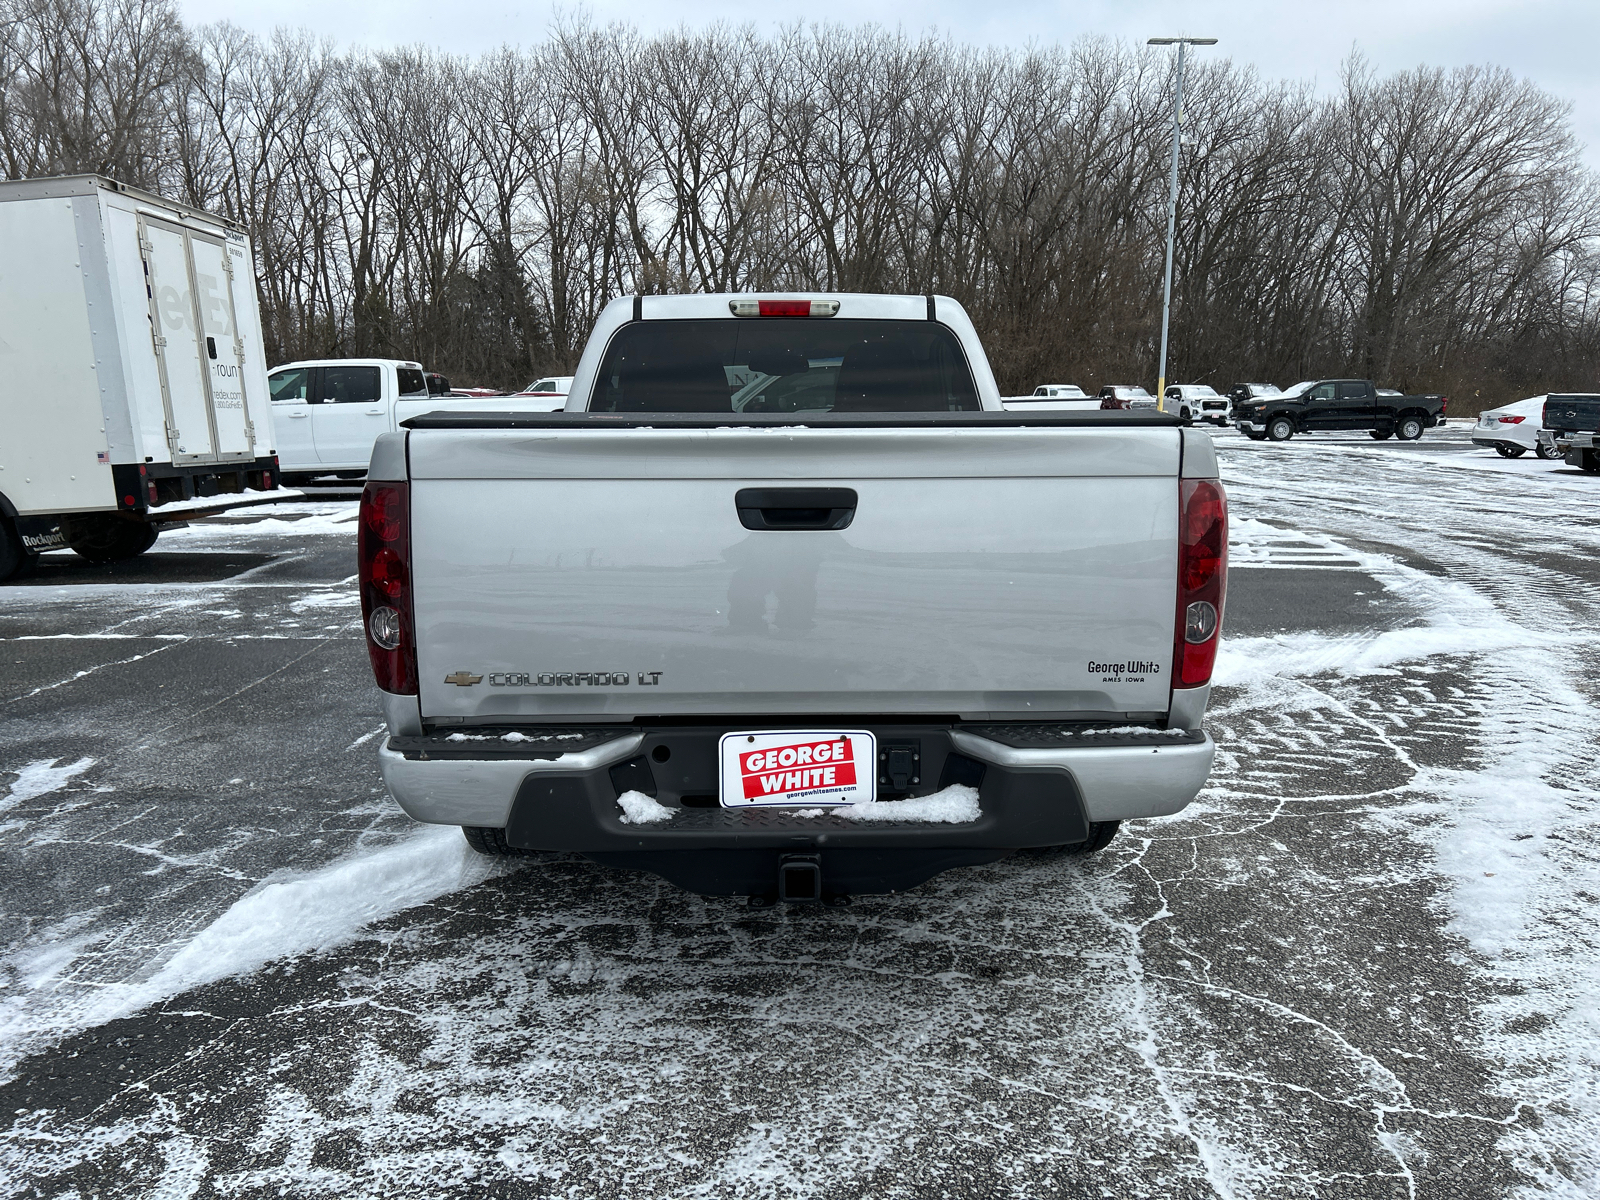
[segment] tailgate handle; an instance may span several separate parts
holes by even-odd
[[[857,492],[848,488],[745,488],[736,492],[736,505],[741,524],[750,530],[843,530],[851,524],[857,504]]]

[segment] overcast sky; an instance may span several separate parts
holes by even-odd
[[[770,28],[798,19],[879,24],[918,33],[933,26],[966,43],[1018,45],[1030,40],[1068,42],[1083,34],[1103,34],[1130,40],[1177,33],[1219,37],[1219,46],[1199,52],[1254,65],[1267,77],[1314,79],[1325,89],[1335,82],[1340,61],[1357,45],[1380,71],[1429,65],[1501,64],[1573,103],[1575,125],[1590,164],[1600,168],[1600,50],[1600,0],[1232,0],[1054,0],[811,0],[801,5],[712,0],[590,0],[586,6],[597,22],[625,20],[647,30],[724,21]],[[550,6],[517,6],[497,0],[242,0],[226,7],[198,0],[180,0],[187,19],[196,25],[224,18],[262,34],[279,25],[307,28],[345,45],[387,46],[421,43],[459,53],[476,53],[505,43],[530,44],[543,40],[555,10]]]

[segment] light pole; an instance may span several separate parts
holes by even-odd
[[[1148,45],[1178,45],[1173,104],[1173,127],[1170,175],[1160,355],[1157,398],[1159,408],[1165,412],[1165,386],[1168,350],[1168,338],[1173,268],[1181,121],[1182,88],[1186,46],[1216,45],[1217,38],[1170,37],[1148,39]]]

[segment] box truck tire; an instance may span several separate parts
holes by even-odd
[[[68,546],[80,556],[93,563],[110,563],[134,558],[148,550],[157,540],[157,530],[147,523],[109,514],[87,514],[62,519],[61,528]]]
[[[29,561],[31,557],[11,523],[4,515],[0,515],[0,582],[7,580],[20,571]]]

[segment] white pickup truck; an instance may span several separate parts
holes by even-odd
[[[268,377],[271,416],[282,472],[289,477],[338,472],[359,475],[366,470],[377,435],[397,429],[399,420],[438,408],[443,401],[430,393],[425,371],[418,362],[380,359],[330,359],[292,362],[272,369]]]
[[[1202,728],[1224,599],[1227,508],[1210,439],[1160,412],[1006,412],[968,316],[948,297],[802,294],[625,297],[602,312],[562,413],[431,412],[378,439],[361,506],[359,572],[367,641],[390,732],[378,752],[390,792],[416,820],[459,825],[481,852],[575,851],[606,865],[650,871],[700,893],[812,901],[912,887],[944,869],[994,860],[1023,847],[1099,850],[1124,820],[1175,813],[1193,800],[1209,772],[1214,746]]]
[[[548,384],[552,390],[508,396],[497,393],[440,392],[449,382],[412,361],[379,359],[329,359],[293,362],[273,369],[268,377],[272,420],[283,474],[293,480],[326,473],[354,477],[365,474],[378,435],[397,430],[407,418],[448,406],[479,411],[532,411],[561,409],[566,395],[553,390],[561,385],[564,377],[547,377],[534,384]]]

